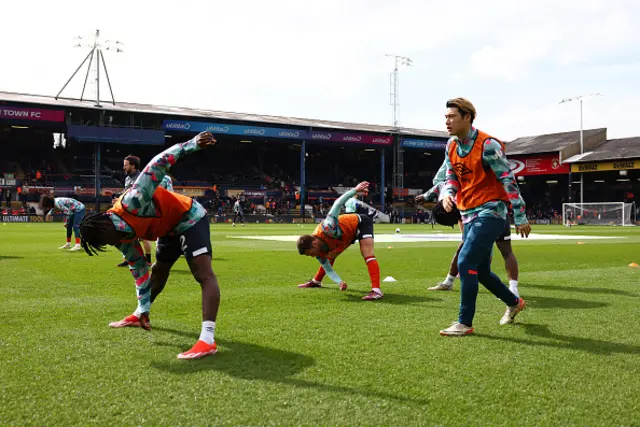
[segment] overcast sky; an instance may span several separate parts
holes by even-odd
[[[75,35],[83,35],[88,42],[96,29],[100,29],[105,39],[124,41],[124,54],[105,53],[116,100],[390,125],[393,119],[389,102],[389,75],[394,64],[385,54],[410,56],[415,66],[401,70],[400,85],[401,102],[400,125],[444,131],[444,103],[449,97],[467,96],[478,108],[477,126],[503,140],[529,135],[579,129],[579,104],[557,104],[562,98],[598,92],[606,96],[584,100],[584,128],[607,127],[610,138],[640,135],[636,125],[640,92],[640,0],[479,1],[381,0],[308,0],[110,1],[31,0],[3,2],[0,29],[0,90],[55,95],[88,52],[73,47]],[[62,94],[68,96],[79,96],[84,74]]]

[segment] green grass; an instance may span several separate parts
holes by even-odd
[[[114,267],[121,259],[114,249],[96,258],[57,250],[65,233],[59,224],[0,224],[0,425],[417,425],[598,425],[638,425],[640,418],[639,392],[640,341],[636,319],[640,294],[638,270],[627,267],[630,262],[640,262],[640,230],[635,228],[571,228],[534,226],[534,232],[626,236],[621,240],[590,241],[538,241],[514,242],[521,269],[520,291],[530,305],[513,326],[497,325],[505,307],[484,289],[480,290],[474,337],[442,338],[437,333],[457,317],[460,284],[450,293],[426,293],[426,288],[444,277],[456,243],[412,243],[376,244],[376,253],[383,277],[391,275],[399,281],[383,285],[385,299],[371,303],[359,300],[369,288],[366,268],[355,246],[340,257],[335,267],[350,285],[344,294],[328,281],[325,289],[298,290],[295,286],[315,274],[317,261],[297,255],[293,243],[235,239],[233,235],[295,235],[312,229],[312,225],[252,225],[235,229],[226,224],[213,226],[214,268],[221,284],[222,298],[216,333],[220,353],[199,361],[177,361],[175,355],[191,346],[198,337],[201,319],[199,286],[193,280],[183,259],[178,262],[164,292],[152,308],[152,332],[135,329],[110,330],[106,323],[124,317],[135,309],[134,284],[128,272]],[[402,225],[402,233],[432,232],[430,227]],[[493,270],[506,277],[497,251]],[[377,234],[391,233],[395,226],[376,226]]]

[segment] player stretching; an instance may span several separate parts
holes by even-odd
[[[352,214],[339,215],[342,206],[357,193],[364,193],[368,188],[369,182],[362,182],[336,200],[326,218],[317,227],[313,234],[300,236],[297,242],[297,247],[300,254],[317,258],[321,266],[313,279],[306,283],[297,286],[301,288],[312,288],[321,287],[321,282],[326,273],[343,291],[347,289],[347,283],[342,280],[332,267],[337,256],[358,240],[361,253],[367,266],[371,282],[371,291],[361,299],[366,300],[376,300],[382,298],[383,294],[380,289],[380,275],[379,266],[374,254],[373,220],[368,215]]]
[[[130,189],[140,175],[140,158],[130,155],[123,160],[123,169],[126,174],[125,183],[125,190]],[[142,240],[142,244],[147,262],[150,264],[152,263],[151,254],[151,242],[147,240]],[[166,174],[159,186],[161,186],[169,191],[173,191],[173,186],[171,178]],[[120,267],[127,267],[128,265],[127,261],[124,260],[116,266]]]
[[[507,219],[503,232],[497,240],[496,244],[505,262],[505,267],[509,281],[509,290],[519,297],[518,284],[518,276],[519,272],[517,259],[512,249],[511,240],[511,228]],[[446,184],[446,160],[445,160],[433,179],[433,187],[422,195],[416,196],[416,202],[419,203],[436,199],[440,200],[442,194],[442,190]],[[444,281],[432,287],[428,288],[429,291],[443,291],[452,290],[455,280],[458,275],[458,257],[464,243],[461,242],[452,260],[448,274]],[[463,225],[461,221],[459,225],[461,232],[463,229]],[[504,144],[498,140],[503,150],[504,150]]]
[[[443,205],[446,211],[451,212],[455,203],[462,214],[463,228],[463,243],[458,259],[458,265],[461,281],[461,298],[458,322],[439,332],[446,336],[461,336],[473,333],[473,322],[479,282],[507,305],[507,310],[499,324],[513,323],[515,316],[526,307],[525,301],[512,293],[502,281],[490,270],[491,252],[494,243],[504,231],[509,204],[513,208],[517,232],[527,238],[531,230],[525,214],[525,205],[500,143],[494,138],[472,126],[476,113],[475,107],[465,98],[457,98],[447,102],[446,124],[448,132],[452,137],[447,144],[445,160],[447,168],[447,182],[443,190]]]
[[[135,326],[150,330],[149,315],[151,304],[166,285],[172,264],[183,254],[195,279],[201,284],[202,294],[203,320],[200,338],[191,349],[178,355],[178,359],[193,359],[216,353],[217,349],[214,338],[215,324],[220,298],[219,286],[211,265],[211,250],[210,231],[205,209],[197,202],[188,197],[168,191],[158,185],[170,168],[180,158],[199,149],[214,145],[216,141],[209,132],[199,134],[188,142],[175,145],[156,156],[145,168],[131,188],[125,192],[107,212],[87,216],[81,225],[83,249],[90,255],[103,251],[106,245],[116,246],[126,258],[135,281],[138,300],[138,306],[133,314],[110,326],[114,327]],[[156,259],[150,275],[139,239],[157,240]]]
[[[46,216],[48,217],[55,212],[62,213],[66,215],[64,226],[67,228],[66,243],[58,249],[70,249],[70,251],[78,251],[82,249],[80,245],[80,225],[85,215],[85,205],[75,199],[62,197],[56,198],[42,194],[39,205],[39,208],[47,212]],[[75,235],[75,244],[72,248],[70,244],[72,231]]]

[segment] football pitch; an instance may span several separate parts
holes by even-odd
[[[319,268],[316,259],[297,255],[293,236],[313,231],[314,225],[212,225],[213,267],[220,283],[222,297],[216,332],[219,353],[201,360],[181,361],[175,355],[190,348],[198,337],[201,323],[201,293],[183,258],[177,262],[165,290],[151,309],[152,332],[133,328],[111,329],[106,325],[131,313],[136,306],[134,282],[127,270],[114,267],[122,259],[114,248],[96,257],[56,249],[64,243],[65,229],[59,224],[1,224],[0,235],[0,425],[440,425],[445,426],[530,425],[638,425],[640,421],[640,336],[635,316],[639,313],[640,269],[628,265],[640,261],[640,228],[533,226],[534,239],[513,242],[520,266],[520,294],[529,304],[512,325],[498,325],[505,307],[481,286],[472,336],[453,338],[440,337],[438,332],[458,318],[459,281],[452,292],[426,292],[426,288],[444,279],[457,242],[449,229],[420,225],[400,225],[401,234],[393,233],[397,225],[376,225],[376,254],[383,278],[391,275],[397,281],[383,284],[384,300],[360,301],[370,287],[366,268],[356,244],[336,260],[335,269],[350,286],[344,293],[325,277],[323,289],[297,289]],[[492,269],[506,281],[502,257],[496,249]]]

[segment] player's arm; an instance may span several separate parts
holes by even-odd
[[[446,154],[444,163],[445,167],[445,184],[443,190],[443,194],[454,199],[459,189],[459,182],[456,174],[451,163],[450,159],[448,154]],[[446,149],[446,153],[449,153],[449,145],[456,142],[450,141],[447,145]]]
[[[161,186],[167,190],[172,192],[174,191],[172,179],[167,175],[165,175],[160,185]]]
[[[355,188],[346,192],[337,199],[333,204],[327,216],[332,216],[337,217],[340,213],[342,208],[357,192]]]
[[[322,222],[322,228],[324,233],[329,236],[334,237],[341,234],[341,231],[338,231],[338,217],[342,208],[346,202],[356,194],[359,193],[363,193],[368,190],[369,183],[365,181],[360,183],[354,188],[346,192],[335,201],[326,217]]]
[[[120,244],[119,249],[129,264],[129,268],[135,282],[136,288],[136,293],[138,301],[138,307],[141,313],[148,313],[150,310],[150,295],[150,274],[147,262],[144,256],[143,250],[138,239],[136,239],[131,243]]]
[[[213,145],[217,142],[209,132],[199,133],[196,137],[186,142],[174,145],[156,156],[151,160],[143,170],[133,185],[131,190],[126,195],[123,201],[123,206],[132,206],[128,209],[139,209],[149,205],[152,203],[153,194],[164,178],[169,170],[181,157],[199,150],[207,146]],[[132,199],[137,199],[138,203],[131,203]]]
[[[73,210],[72,212],[71,206],[69,206],[67,202],[61,199],[55,199],[53,208],[46,214],[47,218],[55,213],[62,213],[66,215],[64,223],[65,227],[73,215]]]
[[[56,213],[54,212],[59,212],[64,214],[68,216],[72,216],[74,212],[73,211],[71,205],[65,200],[59,199],[55,199],[53,208],[50,210],[49,214]]]
[[[441,190],[446,181],[447,172],[446,157],[433,179],[432,188],[423,194],[416,197],[417,202],[436,200],[439,198]]]
[[[342,279],[340,277],[335,271],[331,265],[330,261],[327,258],[317,257],[318,260],[325,271],[326,275],[334,282],[337,284],[341,284],[342,283]]]
[[[501,147],[500,143],[492,139],[486,141],[483,150],[483,160],[493,171],[504,187],[507,194],[513,210],[515,223],[518,227],[529,223],[526,214],[526,205],[521,195],[514,175],[509,166],[508,161]]]

